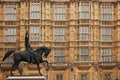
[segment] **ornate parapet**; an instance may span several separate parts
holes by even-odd
[[[106,68],[112,68],[116,66],[116,62],[101,62],[99,63],[101,67]]]
[[[59,63],[61,62],[57,63],[51,63],[49,64],[51,68],[52,67],[54,69],[60,69],[58,70],[63,69],[61,70],[65,69],[70,66],[70,63],[64,62]]]
[[[69,2],[71,0],[51,0],[49,1],[56,2]]]
[[[7,71],[11,70],[12,64],[13,63],[9,63],[5,62],[7,63],[0,63],[0,68],[5,71],[6,69]]]
[[[88,69],[92,66],[90,62],[77,62],[75,63],[74,63],[77,68],[80,69]]]
[[[35,64],[28,64],[27,66],[29,70],[37,70],[37,65]],[[40,68],[42,68],[44,66],[41,64],[39,64]]]

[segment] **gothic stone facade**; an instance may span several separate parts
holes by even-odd
[[[120,79],[120,0],[0,0],[0,61],[2,61],[3,56],[7,50],[25,50],[24,42],[25,32],[27,30],[29,30],[30,38],[30,42],[33,48],[37,48],[39,46],[44,45],[50,47],[52,51],[47,59],[49,62],[50,70],[48,71],[45,70],[46,65],[41,63],[41,70],[47,80],[116,80]],[[10,70],[12,59],[13,59],[11,55],[5,62],[0,62],[0,80],[6,80],[4,79],[11,74],[9,72]],[[35,65],[30,64],[26,63],[22,63],[20,65],[23,69],[23,75],[37,75],[38,72]],[[14,74],[18,75],[18,71],[14,71]]]

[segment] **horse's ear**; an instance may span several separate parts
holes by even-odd
[[[35,51],[40,51],[40,47],[36,48],[38,49],[35,49]]]
[[[49,53],[52,51],[50,50],[52,49],[48,48]]]
[[[49,48],[48,49],[51,53],[51,49]]]
[[[50,50],[50,47],[48,47],[46,48]]]

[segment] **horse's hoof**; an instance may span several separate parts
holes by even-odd
[[[49,67],[47,67],[46,70],[47,72],[49,69]]]
[[[40,76],[43,76],[41,73]]]
[[[49,69],[46,69],[47,72]]]

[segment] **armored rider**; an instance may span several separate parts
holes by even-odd
[[[28,62],[30,63],[34,61],[33,56],[34,51],[33,48],[31,48],[29,41],[29,34],[27,30],[26,32],[25,38],[25,42],[26,52],[31,54],[30,55],[29,57],[28,55]]]

